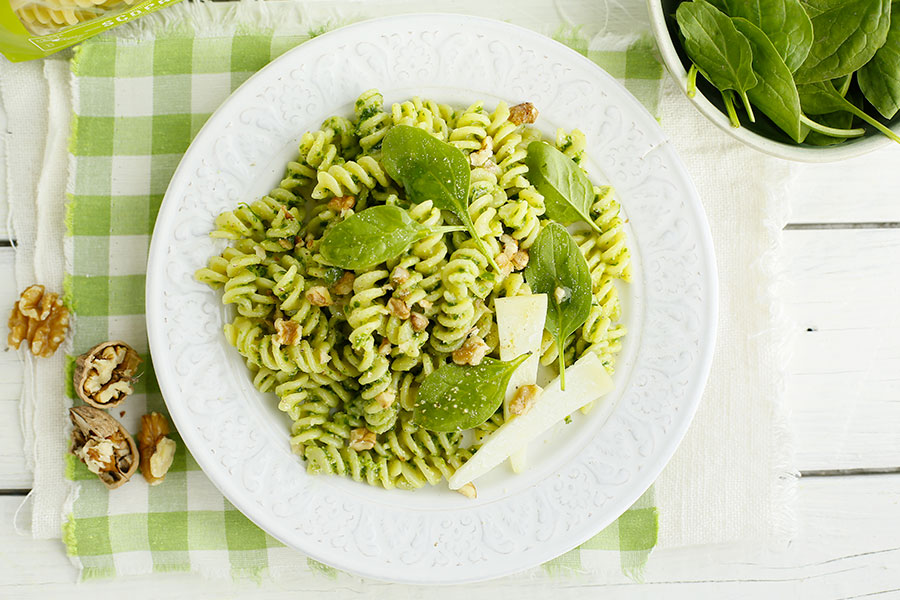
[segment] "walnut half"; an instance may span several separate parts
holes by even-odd
[[[77,359],[73,380],[77,396],[86,403],[96,408],[108,409],[119,405],[133,390],[132,386],[138,367],[142,361],[137,352],[122,341],[107,341],[95,346]]]
[[[46,359],[55,352],[65,338],[69,323],[69,311],[56,293],[46,293],[43,285],[32,285],[23,292],[13,308],[8,323],[9,328],[8,345],[17,350],[23,341],[28,341],[32,354]]]
[[[150,486],[157,485],[163,481],[173,462],[176,447],[176,443],[166,436],[170,433],[168,421],[161,413],[153,412],[141,417],[141,430],[138,437],[139,441],[141,458],[140,463],[142,475]]]
[[[69,410],[71,420],[73,425],[71,453],[81,460],[91,472],[95,473],[108,488],[114,489],[127,482],[137,469],[139,461],[139,452],[134,440],[124,427],[115,419],[99,409],[89,406],[80,406]]]

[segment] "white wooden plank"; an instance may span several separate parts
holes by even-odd
[[[791,223],[855,223],[900,222],[900,171],[897,167],[900,162],[900,145],[892,144],[884,149],[858,158],[841,162],[816,165],[808,164],[796,166],[797,176],[791,188],[792,210]]]
[[[5,330],[0,355],[0,423],[4,423],[0,437],[0,489],[18,489],[30,487],[32,478],[30,473],[26,469],[24,463],[22,434],[19,424],[18,402],[21,393],[23,377],[23,364],[18,352],[5,347]],[[0,312],[6,317],[18,294],[13,281],[13,249],[6,247],[0,247],[0,281],[8,282],[0,286]]]
[[[564,598],[605,597],[610,599],[660,597],[677,599],[807,598],[834,600],[856,596],[899,593],[900,581],[897,513],[900,508],[900,475],[815,478],[800,481],[798,511],[801,522],[800,534],[787,551],[779,552],[721,548],[687,548],[654,553],[649,562],[644,585],[623,581],[594,582],[586,579],[565,579],[542,585],[522,577],[460,587],[425,588],[340,579],[336,582],[324,578],[292,577],[259,585],[252,582],[208,581],[189,574],[166,574],[86,583],[78,588],[85,596],[127,594],[132,600],[190,597],[195,600],[231,597],[244,599],[313,597],[325,600],[363,597],[401,599],[426,597],[435,599]],[[15,552],[0,551],[0,597],[70,600],[75,573],[59,541],[37,541],[18,536],[12,528],[12,518],[21,498],[0,496],[0,548],[15,548]]]
[[[4,240],[8,240],[10,236],[7,228],[8,222],[8,207],[6,177],[6,138],[7,124],[6,113],[0,101],[0,241]]]
[[[788,310],[799,326],[796,351],[791,365],[788,386],[797,437],[798,465],[801,470],[873,468],[900,467],[900,386],[900,229],[867,230],[785,231],[786,276],[789,282],[784,291]]]

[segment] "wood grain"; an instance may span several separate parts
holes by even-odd
[[[900,541],[897,537],[897,515],[900,508],[900,475],[805,479],[800,482],[798,504],[801,533],[788,550],[779,552],[734,548],[690,548],[654,553],[642,586],[623,579],[599,581],[569,579],[551,584],[539,583],[520,577],[461,587],[425,588],[359,581],[346,576],[334,581],[324,577],[290,576],[277,582],[206,581],[189,574],[163,574],[86,583],[78,587],[81,595],[111,597],[121,593],[134,600],[183,597],[187,589],[194,600],[229,598],[253,599],[258,598],[294,600],[299,596],[324,600],[353,598],[440,599],[495,600],[499,598],[533,598],[578,599],[592,596],[613,599],[663,598],[720,599],[768,598],[833,600],[879,594],[888,597],[900,588]],[[15,533],[11,520],[22,498],[0,496],[0,597],[71,600],[76,573],[58,541],[30,540]]]

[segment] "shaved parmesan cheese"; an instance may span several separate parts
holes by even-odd
[[[449,489],[457,489],[486,473],[529,442],[543,433],[554,424],[588,403],[610,392],[614,386],[600,359],[593,353],[588,353],[572,366],[567,372],[567,387],[565,391],[561,391],[559,378],[554,379],[539,397],[530,411],[505,423],[488,437],[483,445],[449,480]]]
[[[496,316],[498,328],[501,360],[508,361],[528,352],[533,353],[513,374],[508,385],[503,405],[505,422],[510,419],[509,404],[519,387],[536,383],[540,354],[540,348],[546,317],[548,299],[545,293],[536,295],[499,298],[495,300]],[[526,447],[511,454],[510,460],[513,471],[518,473],[524,470],[526,459]]]

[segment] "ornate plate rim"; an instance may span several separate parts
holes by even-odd
[[[518,572],[552,559],[581,544],[611,523],[645,492],[668,463],[687,430],[699,404],[712,362],[718,315],[718,284],[715,259],[709,226],[697,192],[681,161],[649,112],[615,79],[587,58],[560,43],[525,28],[487,18],[448,14],[411,14],[373,19],[349,25],[315,38],[285,53],[248,79],[207,120],[184,155],[169,185],[157,217],[149,253],[146,284],[146,314],[148,339],[160,388],[175,424],[198,464],[217,488],[244,514],[276,539],[332,566],[375,579],[418,584],[442,584],[480,581]],[[501,30],[511,39],[523,42],[567,64],[589,71],[620,100],[628,104],[629,114],[646,131],[652,132],[660,139],[646,149],[642,161],[652,152],[663,155],[682,185],[684,217],[690,219],[697,228],[695,240],[699,254],[698,276],[704,285],[698,354],[692,365],[690,379],[685,386],[685,403],[679,406],[677,416],[648,461],[626,487],[627,493],[622,493],[589,522],[583,533],[572,533],[540,550],[509,560],[488,561],[488,565],[458,564],[445,569],[415,569],[394,563],[366,562],[357,557],[328,550],[297,531],[279,530],[277,517],[260,505],[241,488],[235,476],[217,462],[194,427],[176,383],[178,376],[172,357],[161,350],[170,348],[164,337],[167,319],[163,299],[167,251],[179,206],[197,163],[201,159],[200,148],[216,135],[265,81],[305,55],[313,55],[354,37],[377,36],[394,26],[403,26],[413,31],[428,28]]]

